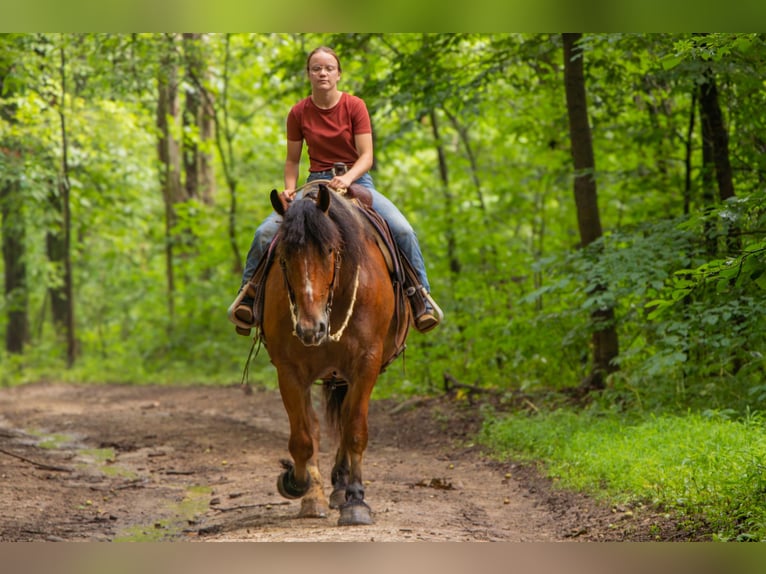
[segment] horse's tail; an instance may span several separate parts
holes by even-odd
[[[332,379],[324,382],[323,387],[325,407],[325,414],[327,422],[334,429],[336,433],[340,433],[341,415],[341,409],[348,390],[348,382]]]

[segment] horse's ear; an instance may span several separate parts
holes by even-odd
[[[319,184],[319,193],[317,199],[317,205],[322,211],[326,213],[328,212],[331,200],[331,194],[329,188],[323,184]]]
[[[288,205],[283,195],[279,193],[276,189],[273,189],[270,194],[271,203],[275,211],[281,216],[283,216],[287,209]]]

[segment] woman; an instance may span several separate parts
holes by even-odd
[[[309,54],[306,68],[311,86],[311,95],[292,106],[287,118],[287,149],[284,170],[284,195],[288,202],[295,199],[303,141],[307,143],[310,162],[308,182],[318,179],[330,180],[329,187],[346,189],[354,182],[369,189],[373,197],[373,207],[386,221],[399,248],[412,263],[426,292],[431,292],[420,247],[413,229],[393,203],[377,191],[368,172],[373,162],[373,145],[371,123],[368,111],[362,99],[337,90],[342,71],[338,55],[329,47],[319,47]],[[273,212],[257,229],[247,257],[241,289],[251,277],[281,223],[281,217]],[[426,312],[415,319],[415,327],[422,332],[429,331],[438,325],[441,319],[441,312],[432,300],[426,306]],[[244,297],[234,310],[234,316],[241,322],[249,325],[253,322],[252,299]],[[333,173],[333,165],[339,162],[345,163],[349,170],[342,174]]]

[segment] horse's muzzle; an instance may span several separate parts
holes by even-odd
[[[319,346],[327,340],[328,336],[327,321],[318,321],[307,324],[304,324],[300,322],[296,325],[295,334],[305,346]]]

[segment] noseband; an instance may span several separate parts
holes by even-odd
[[[340,340],[352,316],[355,305],[359,283],[359,277],[360,267],[358,264],[356,269],[352,296],[346,316],[343,323],[338,331],[333,335],[330,326],[330,320],[335,290],[337,286],[341,263],[341,251],[337,248],[334,252],[335,256],[335,262],[331,281],[329,285],[329,293],[326,304],[326,310],[328,325],[328,337],[331,341],[336,342]],[[284,258],[280,258],[280,265],[289,299],[291,318],[293,326],[293,335],[297,335],[297,305],[294,291],[289,281],[286,269],[286,262]]]

